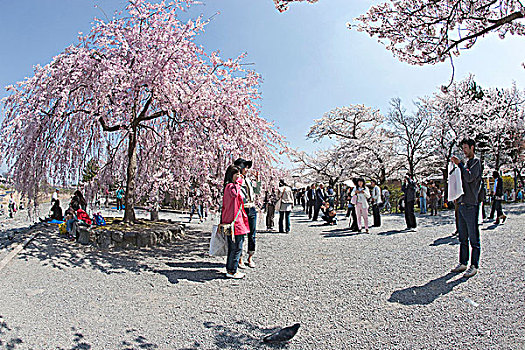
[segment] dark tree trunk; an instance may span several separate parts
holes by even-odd
[[[125,209],[124,222],[129,223],[134,223],[136,220],[134,209],[135,191],[135,179],[137,167],[137,152],[136,148],[137,144],[137,128],[133,128],[129,135],[128,156],[127,178],[126,180]]]
[[[386,171],[384,167],[382,167],[381,170],[380,178],[378,180],[380,184],[384,184],[386,181]]]
[[[150,211],[150,220],[153,221],[158,221],[159,219],[159,211],[154,209]]]

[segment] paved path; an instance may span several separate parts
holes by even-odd
[[[298,349],[522,349],[525,342],[525,254],[524,243],[525,205],[508,206],[509,220],[498,227],[485,223],[482,232],[481,272],[469,281],[447,272],[457,263],[458,243],[450,235],[454,227],[451,213],[444,213],[438,218],[418,217],[419,232],[401,232],[396,230],[404,227],[403,218],[395,215],[385,217],[383,228],[372,230],[372,234],[348,234],[343,225],[328,227],[308,222],[300,212],[293,213],[291,234],[259,233],[258,240],[257,269],[248,271],[246,280],[235,281],[223,279],[224,259],[206,257],[210,223],[193,225],[187,241],[169,248],[124,252],[102,253],[61,240],[46,230],[0,272],[0,349],[273,349],[259,340],[277,327],[299,322],[303,325],[291,343],[277,348]]]

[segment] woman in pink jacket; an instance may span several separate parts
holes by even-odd
[[[242,252],[242,247],[246,234],[250,231],[247,214],[243,208],[243,200],[241,194],[241,187],[243,180],[241,176],[239,167],[231,165],[226,170],[224,185],[224,193],[221,220],[221,224],[228,224],[235,221],[234,228],[234,238],[228,234],[228,251],[226,267],[226,278],[241,279],[245,277],[245,273],[237,272],[239,262]]]

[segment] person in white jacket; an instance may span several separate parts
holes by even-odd
[[[370,194],[369,189],[365,186],[365,182],[363,178],[359,178],[357,181],[357,185],[352,192],[352,196],[357,196],[357,201],[355,207],[356,213],[359,232],[361,231],[362,227],[361,218],[363,218],[366,231],[366,233],[369,233],[368,216],[368,198],[370,198]]]
[[[292,189],[286,184],[284,180],[280,180],[278,194],[279,202],[278,200],[279,208],[279,233],[290,233],[290,214],[293,208],[294,198]]]

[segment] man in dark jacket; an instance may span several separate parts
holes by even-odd
[[[312,221],[317,221],[319,212],[321,208],[321,207],[325,201],[325,196],[323,183],[322,185],[321,183],[315,192],[315,200],[314,211]]]
[[[312,219],[313,213],[313,209],[315,202],[315,198],[316,186],[317,185],[313,184],[308,188],[307,193],[307,210],[308,218],[311,219]]]
[[[497,213],[497,218],[495,224],[499,224],[500,220],[505,221],[506,219],[506,214],[505,216],[502,209],[503,193],[503,180],[499,174],[499,173],[496,169],[493,173],[494,182],[493,193],[493,202],[491,211],[489,219],[493,219],[496,211]]]
[[[415,196],[416,190],[416,185],[413,179],[411,174],[406,174],[404,182],[402,185],[402,192],[404,192],[405,217],[406,224],[407,226],[407,230],[415,231],[417,227],[414,211]]]
[[[471,139],[463,139],[461,145],[464,153],[468,160],[466,164],[454,156],[450,159],[461,169],[461,176],[463,192],[464,194],[457,199],[458,211],[458,229],[460,245],[459,263],[451,272],[458,273],[465,271],[464,277],[468,278],[474,276],[479,268],[480,246],[480,238],[478,222],[479,210],[479,198],[480,186],[482,179],[482,168],[480,160],[474,156],[475,146],[475,141]],[[471,260],[471,265],[467,271],[467,266],[469,259],[469,241],[472,249]]]

